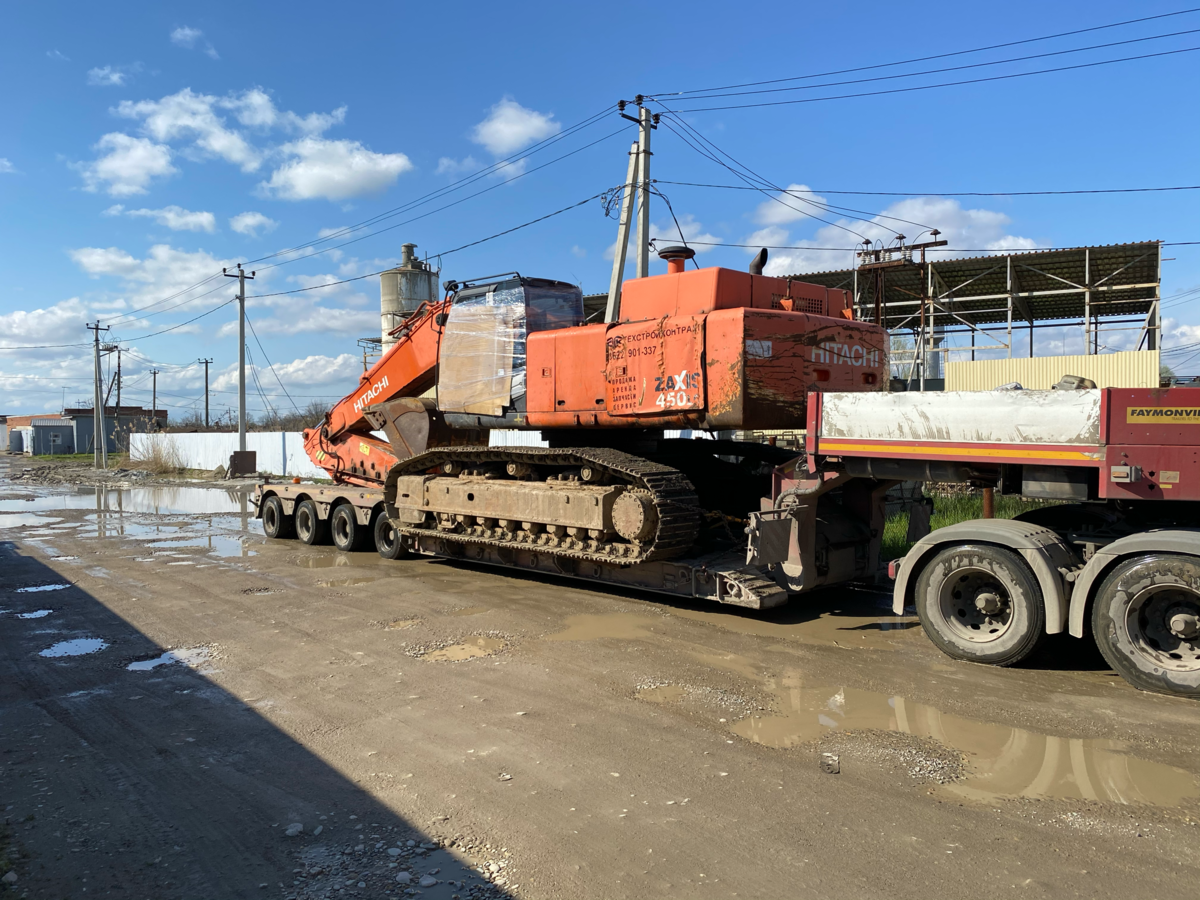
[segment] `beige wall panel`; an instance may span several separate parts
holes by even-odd
[[[1065,375],[1077,375],[1091,379],[1100,387],[1159,387],[1160,352],[1156,351],[1133,351],[1094,355],[1081,355],[969,361],[952,361],[947,364],[946,391],[985,391],[1016,381],[1027,389],[1049,389]]]

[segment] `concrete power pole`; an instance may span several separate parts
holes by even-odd
[[[121,350],[118,345],[117,352],[116,390],[116,418],[119,426],[119,422],[121,403]]]
[[[99,335],[101,331],[107,332],[109,327],[102,327],[98,323],[86,326],[94,332],[94,382],[93,415],[93,433],[94,467],[98,469],[105,468],[107,463],[106,444],[104,436],[104,403],[100,357],[100,348]]]
[[[238,300],[239,304],[238,391],[238,419],[239,451],[246,451],[246,392],[245,369],[245,280],[249,277],[252,281],[256,274],[252,271],[248,277],[239,263],[236,274],[223,270],[224,274],[228,277],[237,277],[239,282]]]
[[[639,183],[636,278],[648,277],[650,228],[649,208],[650,190],[650,171],[652,115],[649,109],[640,106],[639,118],[638,185]]]
[[[203,364],[205,369],[205,428],[210,427],[209,410],[209,365],[214,361],[211,359],[198,359],[198,362]]]
[[[157,405],[157,376],[161,372],[156,369],[151,369],[152,381],[152,397],[151,418],[153,430],[157,431],[157,425],[158,425],[156,413]]]
[[[639,144],[633,143],[629,152],[627,174],[624,186],[619,218],[618,237],[611,278],[605,318],[605,322],[615,322],[619,320],[621,291],[628,247],[635,189],[635,178],[638,170]]]

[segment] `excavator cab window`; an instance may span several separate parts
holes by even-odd
[[[581,290],[576,286],[551,280],[516,277],[488,284],[468,286],[456,293],[442,339],[439,359],[438,404],[443,411],[501,418],[512,409],[524,409],[526,353],[526,338],[529,333],[578,326],[584,322]]]

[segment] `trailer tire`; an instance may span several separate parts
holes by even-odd
[[[355,508],[349,503],[343,503],[334,509],[329,518],[329,526],[333,543],[338,550],[349,552],[358,551],[366,549],[370,538],[369,526],[360,525],[358,521]]]
[[[295,536],[295,522],[293,516],[286,515],[281,499],[274,495],[269,497],[263,502],[261,514],[264,532],[267,537],[273,539],[287,539]]]
[[[302,542],[311,545],[321,545],[330,543],[330,534],[329,521],[320,519],[315,502],[310,499],[306,499],[297,504],[295,511],[295,526],[297,535]]]
[[[954,546],[943,550],[933,557],[920,573],[915,590],[916,611],[926,634],[937,647],[952,658],[999,666],[1012,666],[1026,659],[1035,651],[1045,635],[1045,611],[1043,597],[1036,578],[1026,563],[1014,551],[988,544]]]
[[[377,551],[381,557],[392,560],[409,559],[413,555],[403,545],[400,534],[396,530],[386,513],[382,511],[376,514],[374,529],[374,538]]]
[[[1092,630],[1101,653],[1114,670],[1138,689],[1200,699],[1200,559],[1179,554],[1152,553],[1122,560],[1109,574],[1096,593],[1092,610]]]

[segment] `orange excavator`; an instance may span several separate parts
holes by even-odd
[[[850,292],[762,274],[765,250],[747,272],[718,267],[684,269],[694,251],[672,246],[661,251],[668,273],[627,281],[613,322],[585,324],[581,291],[573,285],[513,273],[447,284],[443,300],[422,304],[391,334],[397,341],[305,438],[306,451],[334,482],[333,488],[298,486],[260,488],[260,513],[271,536],[295,533],[311,544],[331,539],[343,550],[373,542],[383,556],[442,555],[621,581],[614,573],[644,572],[659,563],[653,580],[707,577],[707,562],[699,575],[671,574],[664,561],[745,554],[745,540],[733,537],[761,524],[753,515],[774,507],[773,472],[798,453],[768,443],[735,439],[739,431],[804,430],[810,391],[885,391],[888,386],[888,336],[880,326],[855,320]],[[757,574],[758,594],[728,575],[724,592],[744,589],[747,605],[774,605],[787,595]],[[871,528],[836,513],[832,532],[854,536]],[[876,554],[861,554],[859,570],[877,566]],[[493,431],[503,431],[508,446],[488,446]]]

